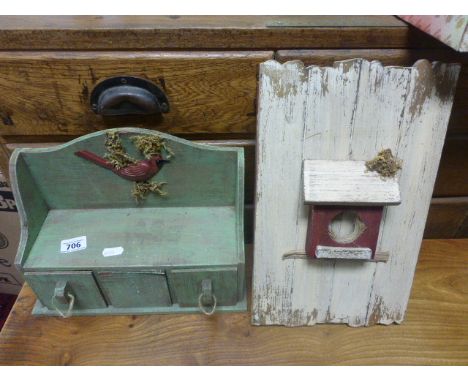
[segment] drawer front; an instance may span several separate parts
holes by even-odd
[[[237,267],[222,267],[224,268],[202,269],[181,269],[173,270],[168,274],[169,282],[177,303],[183,307],[187,307],[198,306],[199,297],[202,292],[202,280],[211,280],[212,294],[216,297],[217,305],[223,305],[228,306],[237,304],[238,298],[238,292]]]
[[[162,306],[168,306],[172,305],[165,273],[147,272],[97,272],[97,279],[110,305],[119,308],[147,307]]]
[[[68,303],[62,303],[60,299],[53,297],[57,286],[61,282],[67,282],[67,291],[74,296],[73,310],[105,308],[107,306],[93,277],[92,272],[84,271],[77,271],[75,272],[26,272],[25,277],[26,281],[31,287],[43,305],[52,310],[58,309],[64,313],[69,307]]]
[[[101,129],[126,126],[151,128],[172,133],[254,133],[256,120],[255,100],[256,96],[258,64],[273,57],[271,52],[94,52],[46,52],[42,53],[0,52],[0,135],[80,135]],[[143,77],[153,82],[163,90],[169,99],[170,109],[169,113],[146,116],[112,116],[103,117],[94,113],[90,106],[90,95],[95,85],[110,77],[123,75]]]

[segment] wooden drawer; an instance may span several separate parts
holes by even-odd
[[[213,293],[217,301],[217,305],[221,306],[235,305],[238,298],[238,289],[237,285],[238,275],[236,267],[226,267],[224,268],[200,269],[176,269],[171,271],[168,275],[169,282],[175,298],[175,302],[184,307],[198,306],[199,297],[202,290],[202,281],[206,279],[212,282]]]
[[[256,116],[255,100],[256,96],[258,64],[273,57],[273,52],[261,51],[257,52],[66,52],[0,52],[0,86],[2,90],[0,97],[0,135],[5,137],[27,135],[80,135],[105,128],[128,126],[151,128],[175,134],[214,133],[251,133],[255,132]],[[170,112],[162,115],[144,116],[104,117],[95,114],[90,108],[89,97],[94,86],[104,79],[121,75],[129,75],[143,77],[152,81],[165,91],[170,103]]]
[[[165,273],[161,272],[142,271],[140,272],[98,272],[96,275],[98,282],[110,305],[117,308],[132,308],[137,307],[168,306],[172,305]]]
[[[25,278],[29,285],[32,287],[41,303],[49,309],[53,310],[58,309],[62,311],[66,311],[69,304],[62,304],[59,299],[54,300],[54,292],[58,282],[67,282],[67,288],[74,297],[73,309],[79,310],[82,309],[91,309],[104,308],[107,306],[102,296],[91,272],[89,271],[74,271],[70,272],[25,272]]]

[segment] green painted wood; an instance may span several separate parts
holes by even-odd
[[[15,264],[21,271],[24,260],[28,255],[39,233],[43,223],[46,218],[49,209],[36,184],[23,157],[18,157],[19,152],[14,152],[11,157],[10,161],[11,173],[16,175],[16,170],[23,175],[19,177],[11,176],[11,186],[20,218],[21,224],[21,231],[17,254],[15,260]]]
[[[74,155],[76,151],[87,150],[101,156],[105,154],[104,144],[106,131],[98,131],[78,138],[62,145],[45,148],[22,148],[18,155],[24,159],[41,194],[50,209],[109,208],[135,208],[135,202],[131,195],[132,182],[119,177],[110,171]],[[165,165],[153,180],[167,183],[164,189],[168,192],[168,196],[163,198],[152,195],[144,202],[143,208],[185,206],[227,206],[236,204],[239,165],[237,158],[242,155],[242,148],[216,147],[198,144],[162,133],[144,129],[130,128],[112,129],[119,132],[128,153],[136,158],[143,158],[128,138],[135,135],[158,135],[164,138],[175,154],[170,163]],[[19,171],[17,177],[22,175]]]
[[[203,266],[237,264],[238,258],[236,227],[236,213],[233,207],[175,207],[171,208],[135,208],[75,210],[51,210],[48,215],[24,266],[25,270],[51,270],[108,269],[140,267]],[[87,249],[68,253],[60,253],[60,241],[80,236],[87,236]],[[120,256],[103,257],[103,249],[122,246],[124,251]]]
[[[25,272],[25,279],[34,291],[41,303],[49,309],[55,311],[52,300],[56,286],[58,281],[66,281],[68,290],[75,296],[74,310],[85,309],[90,309],[105,308],[106,304],[94,279],[91,271],[81,271],[79,272]],[[63,304],[56,300],[54,305],[64,312],[68,309],[68,304]]]
[[[91,309],[73,309],[73,315],[78,316],[112,315],[133,315],[156,314],[167,314],[196,313],[200,313],[198,306],[186,307],[181,307],[177,304],[173,304],[172,306],[165,307],[161,306],[157,307],[122,308],[117,308],[110,306],[105,308]],[[221,313],[242,312],[247,310],[247,298],[245,296],[234,305],[226,306],[217,306],[216,313]],[[37,300],[32,312],[32,314],[42,316],[60,316],[56,311],[43,306],[39,300]]]
[[[97,280],[109,304],[116,308],[131,308],[161,306],[171,306],[172,303],[165,273],[148,272],[98,272],[96,275]]]
[[[237,286],[237,267],[224,267],[226,268],[208,269],[174,269],[168,273],[168,278],[171,288],[174,293],[175,300],[181,307],[190,306],[198,306],[198,300],[202,290],[202,280],[207,279],[212,280],[212,285],[213,293],[216,297],[218,306],[235,304],[238,299]]]
[[[143,129],[123,128],[118,130],[130,156],[138,157],[129,137],[139,134],[149,134],[162,136],[175,155],[152,180],[167,182],[168,197],[150,195],[142,204],[136,204],[131,195],[132,183],[73,154],[77,151],[85,149],[103,156],[106,130],[90,134],[56,147],[14,150],[10,165],[10,174],[21,218],[23,244],[18,252],[17,262],[27,273],[27,279],[41,301],[34,310],[36,314],[57,315],[50,302],[57,281],[66,281],[79,295],[72,313],[76,315],[171,312],[192,312],[195,308],[193,296],[188,294],[187,285],[195,290],[203,277],[209,276],[217,286],[219,302],[229,310],[242,310],[246,308],[245,295],[243,217],[244,156],[241,148],[213,147],[193,143],[161,133]],[[85,235],[87,244],[75,252],[63,253],[60,247],[61,241]],[[124,251],[115,256],[104,256],[104,249],[122,247]],[[180,294],[181,300],[186,307],[180,306],[174,297],[176,292]],[[165,281],[175,271],[177,282]],[[185,283],[181,278],[184,274],[188,278]]]

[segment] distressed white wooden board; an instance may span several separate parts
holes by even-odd
[[[400,194],[397,178],[383,178],[376,172],[368,171],[365,165],[365,161],[342,161],[320,160],[304,160],[304,202],[311,204],[333,204],[348,205],[352,204],[363,205],[388,205],[400,203]]]
[[[330,322],[360,326],[378,323],[402,322],[405,312],[447,125],[460,66],[419,61],[412,67],[383,67],[380,63],[357,59],[334,63],[334,67],[305,67],[298,61],[282,64],[270,60],[260,66],[259,95],[255,237],[252,320],[253,324],[294,326]],[[394,155],[403,160],[403,169],[398,173],[402,204],[384,208],[383,226],[380,232],[377,251],[390,253],[388,263],[312,260],[282,255],[293,252],[304,253],[309,206],[304,204],[302,185],[302,160],[370,160],[381,150],[389,147]]]

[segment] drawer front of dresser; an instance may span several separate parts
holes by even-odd
[[[75,271],[73,272],[26,272],[25,277],[26,281],[31,287],[42,304],[49,309],[65,312],[71,307],[71,313],[75,310],[92,309],[105,308],[107,305],[90,271]],[[65,294],[61,296],[57,295],[61,284],[65,289]]]
[[[202,284],[204,280],[208,280],[211,287],[211,292],[215,297],[218,306],[231,306],[236,304],[238,300],[238,276],[236,267],[222,267],[224,268],[200,269],[174,269],[168,275],[169,282],[176,301],[182,307],[189,307],[198,306],[200,295],[203,293]]]
[[[169,292],[166,276],[164,273],[152,272],[98,272],[96,275],[99,284],[110,305],[117,308],[157,307],[160,306],[171,306],[172,304]]]
[[[256,116],[255,103],[257,84],[258,64],[273,57],[273,52],[253,52],[30,52],[0,52],[0,136],[80,135],[105,128],[128,126],[152,128],[174,134],[213,133],[251,133],[255,132]],[[90,97],[95,86],[107,79],[116,76],[135,76],[151,81],[168,97],[170,111],[164,114],[109,116],[96,115],[91,107]]]

